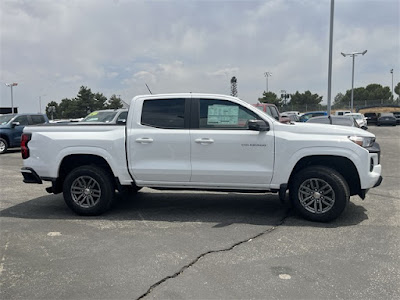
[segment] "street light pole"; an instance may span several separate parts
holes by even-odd
[[[353,113],[353,106],[354,88],[354,71],[355,61],[355,57],[360,54],[365,55],[367,51],[366,49],[365,51],[361,52],[354,52],[346,54],[342,52],[341,53],[344,57],[349,56],[351,56],[353,60],[352,65],[352,83],[351,100],[351,110]]]
[[[264,75],[266,78],[266,91],[268,94],[268,77],[272,76],[272,73],[270,72],[265,72]]]
[[[41,95],[39,97],[39,113],[41,113],[41,97],[44,96],[43,97],[47,95],[45,94],[43,95]]]
[[[12,109],[11,113],[14,114],[13,96],[13,86],[17,86],[19,84],[17,83],[6,83],[5,85],[11,88],[11,109]]]
[[[393,69],[391,69],[390,72],[392,76],[392,100],[394,100],[393,85]]]
[[[331,114],[331,89],[332,69],[332,56],[333,40],[333,36],[334,16],[334,0],[331,0],[330,19],[330,29],[329,46],[329,50],[328,71],[328,92],[327,97],[328,95],[327,104],[327,113],[329,117]],[[330,122],[331,124],[331,118],[329,118]]]

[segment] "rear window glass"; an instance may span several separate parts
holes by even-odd
[[[140,124],[158,128],[171,129],[183,129],[184,127],[185,103],[185,99],[155,99],[153,100],[145,100],[143,103],[141,123]]]
[[[40,124],[45,123],[45,119],[44,116],[40,115],[31,115],[32,124]]]

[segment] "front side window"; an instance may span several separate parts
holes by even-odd
[[[19,125],[28,125],[28,119],[26,115],[21,115],[23,116],[17,116],[19,117],[15,118],[13,122],[19,122]]]
[[[199,129],[248,129],[248,121],[257,119],[262,120],[256,114],[244,107],[236,103],[225,100],[200,99],[200,112]]]
[[[171,129],[184,129],[185,107],[185,99],[155,99],[153,100],[144,100],[143,104],[142,113],[141,124],[144,125],[158,128]]]

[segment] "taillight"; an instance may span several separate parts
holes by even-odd
[[[27,145],[28,143],[31,139],[31,133],[23,133],[21,137],[21,154],[23,159],[27,159],[29,156],[30,155],[28,145]]]

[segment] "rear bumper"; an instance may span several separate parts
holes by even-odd
[[[24,183],[31,183],[42,184],[42,181],[38,174],[31,168],[27,167],[24,167],[20,169],[24,179],[23,180]]]

